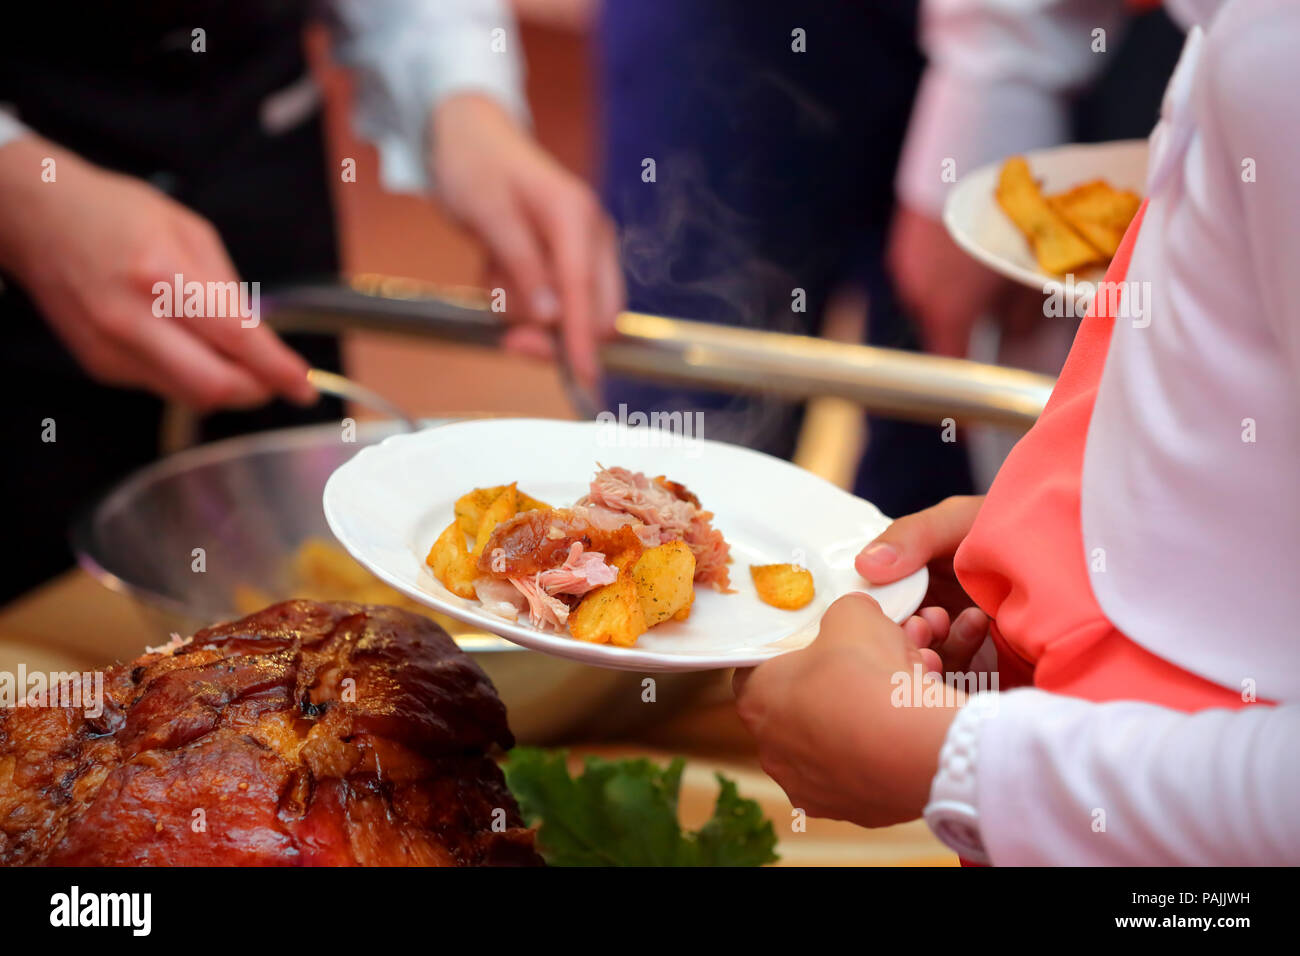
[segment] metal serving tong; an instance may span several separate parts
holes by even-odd
[[[782,333],[753,330],[624,311],[617,318],[618,338],[602,347],[601,359],[607,370],[652,380],[693,385],[740,393],[778,394],[796,400],[828,395],[848,399],[873,412],[935,424],[949,417],[960,423],[986,423],[1027,429],[1040,414],[1056,380],[1041,374],[970,361]],[[496,345],[506,329],[498,314],[491,311],[481,290],[442,287],[420,281],[365,274],[348,283],[284,287],[266,296],[267,321],[279,330],[339,332],[354,329],[401,333],[464,344]]]
[[[308,372],[307,379],[318,391],[371,408],[403,423],[408,431],[418,431],[420,427],[418,418],[378,393],[342,375],[317,368],[311,368]]]

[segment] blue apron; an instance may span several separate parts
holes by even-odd
[[[598,29],[604,131],[602,196],[621,229],[624,270],[632,309],[711,322],[816,335],[827,299],[838,286],[851,281],[865,290],[870,301],[869,343],[915,349],[916,337],[897,305],[881,259],[891,209],[893,175],[922,64],[915,40],[915,0],[876,0],[872,3],[664,0],[653,3],[605,0]],[[905,514],[971,488],[964,450],[941,440],[937,428],[874,418],[855,490],[891,514]],[[786,458],[792,453],[803,408],[771,397],[744,397],[615,378],[606,383],[608,409],[702,411],[705,436],[739,442]],[[653,160],[654,182],[647,182],[648,160]],[[801,29],[805,52],[794,50]]]

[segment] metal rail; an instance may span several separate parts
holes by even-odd
[[[1055,382],[1050,376],[971,361],[786,334],[626,312],[617,317],[618,338],[602,347],[601,361],[611,372],[742,393],[778,394],[795,400],[831,395],[854,401],[869,410],[917,421],[937,422],[950,417],[960,423],[987,423],[1027,429],[1040,415]],[[281,289],[267,296],[267,319],[276,329],[338,332],[360,329],[414,335],[456,343],[496,345],[505,327],[480,290],[448,289],[413,280],[361,275],[349,285],[324,284]]]

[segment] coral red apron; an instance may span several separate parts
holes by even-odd
[[[1153,655],[1121,633],[1104,615],[1091,589],[1081,526],[1081,485],[1087,432],[1115,321],[1108,311],[1118,303],[1117,296],[1098,295],[1080,327],[1060,377],[1042,416],[1007,457],[970,533],[958,551],[953,565],[964,589],[994,621],[993,634],[999,657],[1000,688],[1030,686],[1087,700],[1142,700],[1185,711],[1244,705],[1240,690],[1219,686]],[[1145,202],[1131,225],[1105,276],[1108,283],[1123,283],[1146,209]]]

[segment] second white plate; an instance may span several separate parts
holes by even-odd
[[[978,169],[960,178],[947,196],[942,221],[955,242],[968,253],[993,270],[1024,285],[1044,292],[1064,287],[1063,279],[1040,268],[1026,239],[998,205],[994,193],[1002,161]],[[1144,194],[1148,152],[1146,140],[1125,140],[1094,144],[1072,144],[1024,153],[1033,176],[1039,180],[1045,193],[1056,193],[1092,179],[1104,179],[1114,187]],[[1103,270],[1094,269],[1074,277],[1076,282],[1095,282],[1104,276]]]

